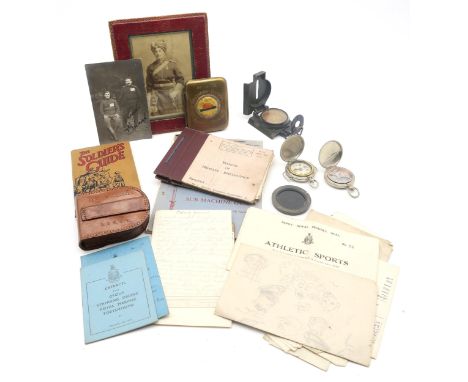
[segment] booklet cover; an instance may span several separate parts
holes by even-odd
[[[261,198],[263,187],[273,159],[273,151],[261,148],[254,147],[190,129],[184,129],[155,170],[156,177],[164,182],[195,189],[252,204]]]
[[[116,187],[129,186],[140,188],[140,185],[131,149],[130,142],[119,142],[115,143],[78,149],[71,151],[72,172],[74,189],[74,195],[84,193],[111,189]]]
[[[127,332],[153,323],[158,319],[157,315],[143,251],[138,251],[124,256],[120,256],[81,268],[82,298],[85,343],[89,343]]]
[[[156,312],[159,319],[169,314],[168,307],[163,288],[156,263],[151,245],[150,238],[146,236],[138,239],[127,242],[104,249],[81,257],[81,266],[84,267],[120,256],[124,256],[137,251],[143,251],[145,258],[150,282],[156,308]]]

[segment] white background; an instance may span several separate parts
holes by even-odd
[[[133,1],[120,2],[13,1],[1,6],[1,96],[2,242],[0,276],[2,305],[0,346],[2,351],[0,374],[1,381],[135,381],[154,380],[237,381],[316,380],[387,381],[404,378],[460,380],[466,378],[467,308],[467,252],[465,242],[467,208],[466,141],[468,89],[467,4],[462,1],[413,1],[397,0],[259,1],[239,2]],[[266,344],[257,331],[235,324],[231,330],[188,328],[152,327],[84,346],[79,273],[80,264],[73,204],[70,150],[99,144],[83,65],[113,60],[107,22],[116,19],[187,13],[208,12],[211,74],[226,77],[229,90],[230,124],[221,137],[264,139],[264,146],[275,150],[275,159],[263,195],[264,209],[273,210],[269,197],[275,188],[284,184],[279,149],[282,139],[270,140],[251,127],[242,113],[242,83],[251,81],[254,73],[264,69],[273,86],[268,105],[286,110],[292,116],[304,114],[306,146],[302,158],[317,163],[318,150],[325,141],[337,138],[345,148],[341,164],[354,171],[361,197],[355,201],[344,192],[326,186],[320,169],[318,191],[310,190],[313,208],[325,213],[342,212],[394,243],[395,250],[390,262],[401,266],[401,275],[378,361],[367,368],[351,364],[345,368],[332,367],[327,374]],[[153,202],[159,184],[151,174],[171,143],[172,133],[131,143],[142,187]]]

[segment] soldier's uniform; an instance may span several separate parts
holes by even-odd
[[[166,60],[162,61],[158,60],[148,66],[147,70],[146,83],[147,93],[151,93],[152,101],[157,108],[158,114],[163,115],[182,111],[182,93],[174,99],[170,96],[170,92],[174,90],[177,84],[184,85],[184,78],[182,73],[174,60]]]
[[[127,130],[130,131],[132,127],[135,130],[138,125],[138,116],[140,97],[141,95],[139,90],[136,86],[132,84],[123,86],[120,95],[119,102],[121,106],[122,110],[123,123]],[[128,126],[128,121],[131,117],[133,120],[133,126]]]
[[[114,123],[117,130],[121,125],[120,110],[117,101],[112,98],[108,99],[103,99],[100,104],[100,111],[103,116],[104,121],[107,128],[111,133],[114,139],[117,140],[116,134],[111,124]]]

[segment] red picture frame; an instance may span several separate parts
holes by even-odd
[[[165,40],[173,41],[173,51],[177,52],[182,59],[168,59],[170,67],[176,66],[178,62],[182,62],[187,75],[183,75],[183,68],[177,71],[183,77],[183,82],[192,79],[206,78],[210,77],[209,49],[207,19],[207,15],[203,13],[195,13],[156,17],[109,21],[109,26],[114,57],[115,60],[124,60],[134,58],[141,58],[143,64],[150,110],[155,110],[150,119],[153,134],[177,131],[181,130],[186,126],[183,99],[174,106],[174,113],[164,114],[163,108],[157,106],[157,102],[163,102],[164,96],[151,98],[151,92],[148,88],[148,78],[159,69],[157,65],[158,59],[155,60],[151,67],[144,64],[149,62],[148,52],[156,50],[153,45],[161,43],[166,45],[165,54],[167,50],[167,44]],[[155,66],[156,71],[150,72]],[[155,109],[150,109],[152,104]],[[162,86],[167,84],[154,85]],[[167,86],[171,86],[168,82]]]

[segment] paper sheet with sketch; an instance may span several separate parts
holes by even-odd
[[[259,329],[336,355],[366,366],[370,364],[373,327],[375,317],[377,292],[375,281],[323,266],[306,259],[247,245],[241,243],[238,247],[237,254],[216,309],[217,314],[230,319]]]
[[[233,235],[230,211],[191,211],[157,210],[153,229],[152,242],[155,255],[169,308],[169,316],[158,321],[157,324],[166,325],[201,326],[230,327],[231,321],[214,315],[214,310],[223,285],[227,275],[226,267],[233,245]]]
[[[375,235],[370,233],[363,227],[342,214],[336,213],[331,217],[320,213],[316,211],[310,211],[306,219],[311,221],[318,222],[342,229],[349,232],[359,233],[365,236],[377,238],[379,241],[379,254],[380,259],[378,265],[377,283],[378,293],[376,318],[374,326],[374,332],[372,358],[377,358],[380,347],[386,322],[389,314],[399,272],[399,267],[388,263],[387,262],[393,250],[393,246],[390,241],[381,238]]]

